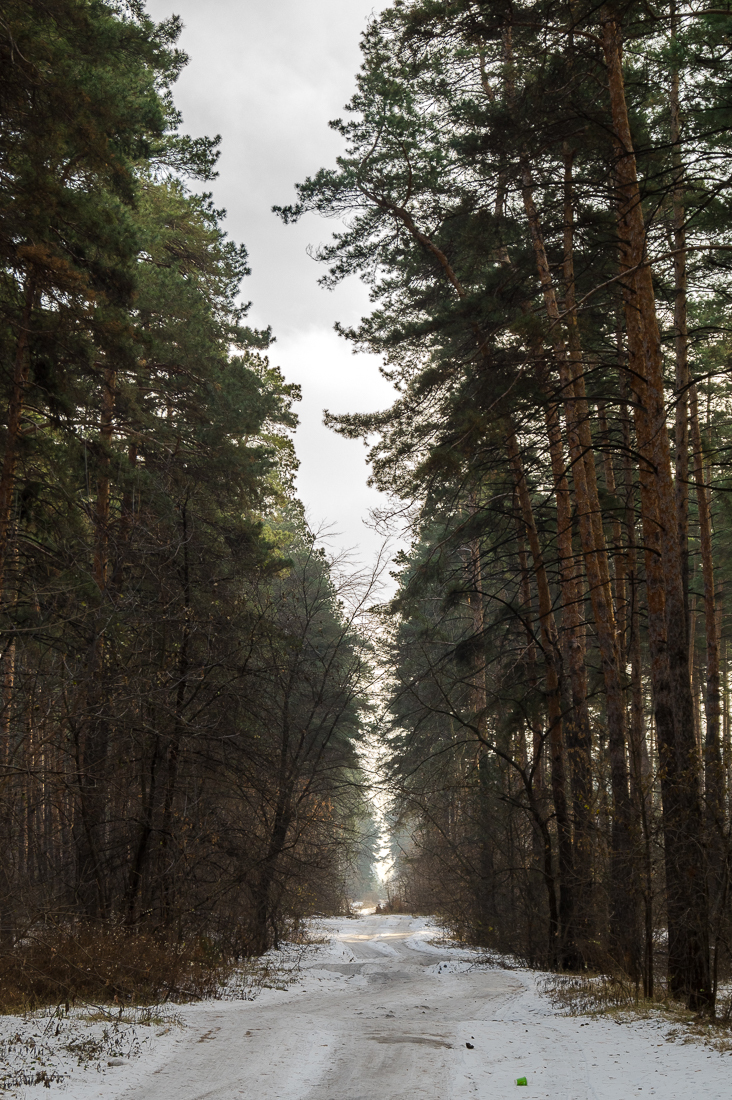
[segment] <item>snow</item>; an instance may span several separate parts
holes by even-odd
[[[25,1097],[50,1096],[49,1089],[72,1095],[77,1100],[106,1095],[100,1089],[105,1084],[122,1076],[131,1080],[138,1068],[143,1074],[167,1056],[171,1042],[182,1033],[182,1020],[173,1006],[158,1006],[151,1010],[127,1010],[122,1018],[116,1010],[88,1005],[72,1010],[67,1016],[63,1009],[52,1008],[22,1017],[0,1016],[0,1089],[12,1096]]]
[[[547,976],[509,965],[510,961],[445,941],[439,930],[425,918],[365,915],[358,918],[320,920],[312,928],[319,943],[305,948],[290,945],[269,957],[258,982],[250,977],[231,982],[219,1000],[115,1014],[88,1006],[66,1015],[54,1009],[28,1017],[0,1017],[0,1089],[19,1100],[37,1100],[57,1094],[75,1100],[346,1100],[493,1100],[515,1094],[521,1100],[624,1100],[633,1096],[671,1100],[719,1100],[729,1094],[732,1035],[713,1028],[717,1050],[690,1027],[657,1012],[643,1019],[629,1014],[563,1015],[541,988]],[[514,1094],[516,1078],[526,1076],[528,1087]]]

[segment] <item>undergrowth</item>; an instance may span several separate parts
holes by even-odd
[[[69,925],[33,930],[11,948],[0,951],[0,1013],[22,1014],[50,1005],[64,1006],[67,1014],[70,1006],[83,1003],[118,1007],[120,1012],[127,1006],[191,1001],[219,995],[249,999],[260,988],[277,982],[277,966],[269,959],[239,959],[227,956],[205,937],[176,942],[120,928]]]
[[[104,1075],[136,1059],[160,1037],[184,1022],[173,1005],[210,997],[225,1000],[253,1000],[263,988],[287,989],[314,943],[302,934],[279,950],[262,957],[243,960],[223,957],[208,941],[174,944],[118,929],[71,928],[43,930],[25,938],[0,956],[0,1092],[13,1092],[27,1086],[68,1085],[79,1068]]]
[[[653,997],[644,997],[634,982],[622,976],[604,975],[569,975],[551,974],[538,979],[537,984],[539,991],[547,996],[555,1009],[567,1016],[607,1016],[621,1023],[640,1018],[660,1018],[672,1025],[666,1037],[669,1042],[702,1042],[720,1051],[732,1051],[732,992],[726,989],[720,994],[716,1017],[712,1019],[696,1015],[670,996],[662,985]]]
[[[99,1005],[85,1005],[76,1010],[66,1011],[65,1006],[52,1007],[27,1013],[23,1018],[12,1022],[12,1027],[0,1040],[0,1091],[11,1092],[23,1086],[60,1084],[68,1080],[73,1067],[91,1068],[102,1074],[107,1068],[125,1064],[139,1057],[152,1042],[153,1032],[159,1037],[181,1022],[170,1006],[112,1009]]]

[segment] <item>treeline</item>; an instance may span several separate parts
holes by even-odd
[[[435,907],[467,935],[545,965],[622,971],[649,995],[665,970],[670,993],[698,1011],[713,1011],[719,979],[730,969],[729,489],[730,219],[730,15],[691,4],[565,3],[560,0],[397,0],[364,34],[362,68],[347,119],[333,123],[346,144],[337,166],[299,184],[297,204],[279,211],[289,221],[310,210],[346,220],[331,245],[320,250],[330,284],[357,272],[371,287],[374,311],[346,335],[356,346],[382,355],[399,396],[386,412],[330,418],[343,435],[372,439],[373,481],[395,499],[381,520],[411,531],[411,549],[400,558],[398,592],[384,620],[391,685],[385,741],[402,850],[399,892],[429,910]]]
[[[271,336],[248,329],[238,295],[246,271],[246,251],[227,240],[209,195],[193,193],[188,182],[214,178],[217,140],[182,137],[170,90],[186,59],[176,46],[180,22],[153,23],[141,3],[88,0],[8,0],[0,20],[0,382],[4,416],[0,481],[0,935],[5,960],[48,929],[73,938],[75,929],[122,927],[164,943],[206,942],[211,955],[261,953],[302,915],[343,905],[364,814],[358,759],[368,667],[363,640],[353,626],[359,600],[317,546],[292,492],[295,387],[287,385],[263,353]]]

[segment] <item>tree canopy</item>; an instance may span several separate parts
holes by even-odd
[[[296,203],[276,209],[287,222],[313,211],[345,223],[320,253],[327,286],[356,273],[370,285],[374,310],[344,337],[381,356],[399,397],[388,411],[329,417],[337,432],[369,440],[373,482],[392,496],[394,522],[409,514],[413,546],[400,563],[397,595],[386,618],[386,663],[394,678],[384,734],[391,758],[394,809],[410,838],[400,866],[406,890],[475,937],[555,966],[614,968],[652,992],[663,941],[669,990],[697,1010],[713,1010],[720,967],[729,966],[729,744],[726,587],[729,308],[726,286],[730,252],[728,206],[729,19],[726,13],[678,5],[548,3],[544,0],[395,0],[362,37],[363,64],[347,115],[331,124],[345,142],[338,164],[298,184]]]
[[[272,335],[248,326],[240,289],[248,272],[246,249],[228,239],[210,195],[195,188],[215,176],[218,139],[182,136],[171,91],[187,57],[178,49],[179,19],[155,24],[141,3],[92,0],[10,0],[0,21],[0,396],[4,409],[0,487],[0,845],[0,941],[7,960],[38,936],[123,927],[132,934],[215,958],[262,952],[310,912],[343,907],[367,812],[359,756],[370,670],[366,643],[355,628],[359,602],[344,597],[337,571],[319,549],[293,490],[295,405],[301,394],[266,356]]]

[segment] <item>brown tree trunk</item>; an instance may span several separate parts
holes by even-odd
[[[644,996],[652,998],[654,985],[654,946],[652,838],[652,802],[651,797],[652,775],[645,728],[642,677],[642,660],[640,626],[640,582],[637,563],[635,497],[630,416],[626,401],[627,382],[624,375],[620,373],[620,402],[623,438],[623,477],[625,497],[625,521],[627,545],[627,559],[626,574],[629,609],[626,622],[627,634],[626,652],[630,662],[630,733],[631,795],[641,822],[643,845],[643,869],[644,949],[643,978]]]
[[[551,324],[554,355],[565,397],[565,414],[579,528],[604,679],[613,801],[611,853],[611,934],[613,955],[629,974],[636,976],[639,964],[637,906],[637,892],[632,871],[630,798],[626,757],[626,723],[624,695],[608,567],[595,474],[593,451],[585,393],[576,313],[570,295],[570,307],[565,311],[569,348],[560,336],[561,319],[540,223],[533,197],[533,186],[529,165],[525,160],[522,169],[523,202],[531,233],[547,315]],[[565,275],[569,263],[565,256]]]
[[[564,911],[566,927],[571,927],[573,906],[572,889],[573,866],[571,828],[567,811],[566,784],[563,769],[563,745],[561,691],[558,670],[561,664],[549,588],[532,511],[530,497],[524,475],[514,429],[510,427],[506,437],[510,461],[516,478],[522,516],[525,523],[539,588],[540,621],[547,671],[548,713],[552,759],[556,766],[552,768],[552,784],[557,818],[560,873],[560,911]],[[457,274],[443,251],[425,234],[418,228],[410,212],[400,205],[390,202],[360,186],[364,195],[396,220],[431,254],[459,298],[465,298],[465,290]],[[474,325],[473,332],[481,357],[486,356],[480,331]],[[506,48],[510,55],[510,40]]]
[[[627,614],[626,552],[623,546],[622,521],[618,510],[614,507],[612,517],[612,534],[613,538],[612,555],[618,646],[621,656],[621,663],[624,664],[625,651],[628,625]],[[603,459],[605,486],[609,495],[614,497],[617,489],[612,457],[610,433],[604,402],[598,402],[598,419],[603,445]]]
[[[628,118],[620,53],[620,28],[609,12],[603,21],[602,36],[617,154],[616,170],[624,292],[630,380],[636,396],[636,433],[641,462],[641,504],[644,526],[649,624],[663,803],[669,936],[669,985],[674,994],[684,996],[692,1009],[712,1008],[706,882],[699,842],[702,832],[699,774],[693,723],[693,702],[690,680],[682,563],[679,551],[678,514],[665,413],[663,367],[651,271],[645,257],[645,231],[634,151]]]

